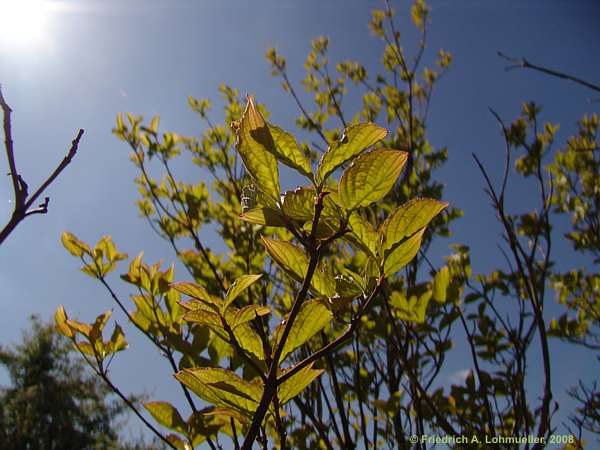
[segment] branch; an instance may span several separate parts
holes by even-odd
[[[15,204],[13,212],[9,221],[0,232],[0,246],[4,241],[23,219],[31,215],[38,214],[47,214],[50,197],[45,197],[43,202],[39,204],[36,208],[30,209],[37,200],[70,163],[77,151],[79,143],[84,133],[84,129],[80,129],[73,141],[67,154],[61,162],[50,175],[34,193],[31,197],[28,194],[28,186],[22,177],[18,172],[14,154],[14,146],[12,138],[11,119],[12,110],[6,102],[2,94],[0,85],[0,106],[3,112],[3,128],[6,154],[8,162],[15,200]]]
[[[515,69],[522,68],[530,69],[544,73],[548,75],[574,82],[597,92],[600,92],[600,86],[581,79],[570,75],[540,66],[531,62],[524,58],[519,58],[511,57],[499,51],[498,50],[497,55],[513,64],[505,68],[507,71]]]

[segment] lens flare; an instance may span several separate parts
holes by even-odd
[[[0,0],[0,43],[15,46],[31,46],[44,41],[46,22],[47,2],[36,0]]]

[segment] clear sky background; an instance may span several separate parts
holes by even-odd
[[[290,76],[297,87],[304,74],[302,66],[313,37],[329,35],[332,63],[354,57],[369,67],[378,68],[382,46],[366,29],[372,7],[381,7],[383,2],[350,0],[266,1],[103,0],[42,1],[28,24],[5,24],[0,11],[0,79],[5,97],[13,109],[13,130],[18,168],[31,188],[39,184],[63,157],[79,127],[86,129],[78,155],[48,192],[51,198],[48,215],[26,219],[0,248],[0,343],[16,342],[32,313],[48,319],[60,303],[72,316],[91,321],[98,313],[114,306],[99,284],[78,271],[78,262],[61,247],[60,234],[66,229],[92,244],[103,234],[111,234],[119,248],[133,256],[143,249],[148,261],[175,259],[167,244],[159,241],[135,209],[134,169],[128,158],[128,147],[110,134],[118,112],[130,111],[147,117],[161,113],[161,128],[187,135],[200,133],[199,123],[187,105],[187,95],[214,100],[214,121],[221,120],[218,86],[222,81],[254,95],[271,110],[273,122],[293,131],[297,109],[272,76],[263,54],[273,45],[287,58]],[[598,110],[599,103],[589,103],[594,94],[575,85],[528,71],[503,71],[506,63],[495,55],[497,50],[599,82],[600,3],[596,1],[539,0],[525,1],[431,0],[432,12],[428,41],[429,57],[442,47],[455,55],[450,72],[439,83],[430,108],[429,136],[434,147],[449,147],[449,162],[437,175],[446,184],[445,200],[465,210],[465,217],[454,224],[454,236],[434,249],[434,263],[441,266],[448,242],[466,243],[471,246],[474,272],[486,272],[501,260],[496,245],[500,230],[483,189],[483,181],[470,154],[474,151],[489,169],[494,180],[500,180],[503,146],[498,127],[486,108],[493,107],[507,122],[515,118],[524,100],[534,100],[544,106],[543,120],[561,124],[557,142],[561,142],[575,130],[575,122],[584,112]],[[113,377],[127,392],[152,391],[156,400],[172,400],[182,397],[166,365],[130,326],[125,329],[132,348],[113,361]],[[555,359],[554,387],[567,388],[580,377],[588,379],[595,368],[587,354],[553,342],[553,350],[562,355]],[[410,52],[417,42],[409,20],[409,1],[395,2],[405,48]],[[7,176],[0,178],[0,221],[3,226],[12,212],[12,187]],[[525,185],[517,184],[508,202],[516,208],[532,203]],[[574,264],[568,244],[558,241],[555,248],[565,265]],[[446,382],[465,368],[461,361],[450,362]],[[190,164],[179,168],[186,179],[203,176]],[[129,293],[118,278],[119,269],[111,278],[124,299]],[[0,161],[0,174],[8,173],[4,152]],[[123,324],[125,318],[115,310],[116,319]],[[0,385],[8,379],[0,371]]]

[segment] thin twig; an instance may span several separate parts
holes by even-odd
[[[47,214],[50,197],[45,197],[43,202],[39,204],[36,208],[30,209],[37,200],[42,194],[70,163],[76,154],[79,143],[84,133],[82,128],[73,140],[71,146],[66,155],[61,162],[35,192],[30,197],[28,194],[28,186],[21,175],[18,172],[14,152],[14,144],[12,139],[11,116],[12,110],[6,102],[2,94],[0,85],[0,106],[3,112],[3,126],[5,147],[13,188],[15,203],[13,212],[9,221],[0,232],[0,246],[4,241],[23,219],[31,215],[38,214]]]
[[[574,82],[595,91],[600,92],[600,86],[573,76],[532,63],[525,58],[519,58],[511,57],[499,51],[496,53],[501,57],[513,64],[506,67],[505,71],[522,68],[530,69],[544,73],[548,75]]]

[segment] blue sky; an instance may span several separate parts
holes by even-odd
[[[153,0],[43,1],[50,8],[32,41],[9,39],[0,28],[0,79],[5,97],[13,109],[13,133],[19,170],[31,187],[39,184],[63,157],[78,128],[86,129],[77,157],[48,192],[51,198],[49,215],[26,219],[0,248],[0,343],[15,342],[33,312],[47,319],[61,302],[72,315],[90,320],[113,304],[99,285],[78,271],[77,261],[64,252],[59,240],[62,231],[69,230],[90,243],[110,233],[119,247],[133,256],[143,249],[149,261],[174,258],[167,245],[159,241],[135,210],[134,168],[128,160],[128,148],[110,134],[117,113],[127,111],[147,116],[161,113],[161,129],[196,135],[201,130],[194,114],[187,108],[187,95],[214,100],[215,119],[220,121],[218,87],[222,81],[254,95],[271,109],[273,121],[292,131],[297,113],[291,99],[281,91],[263,56],[272,45],[287,57],[291,79],[298,84],[303,74],[302,65],[312,37],[329,35],[332,62],[355,57],[369,67],[378,67],[381,45],[366,29],[371,8],[383,5],[380,1],[337,0],[321,1],[165,1]],[[594,81],[599,81],[600,5],[593,1],[519,1],[433,0],[428,48],[430,57],[441,47],[455,55],[452,67],[435,92],[430,114],[430,139],[435,147],[449,146],[450,161],[437,175],[446,185],[445,200],[465,210],[465,217],[454,226],[455,235],[436,249],[439,266],[450,242],[468,243],[472,247],[475,272],[488,271],[499,258],[495,246],[500,231],[483,190],[483,181],[470,155],[475,151],[498,181],[503,147],[497,125],[486,109],[491,106],[508,122],[517,115],[524,100],[534,100],[544,106],[543,120],[561,123],[558,142],[573,132],[576,120],[586,111],[598,111],[598,103],[588,103],[593,94],[577,86],[528,71],[504,71],[505,63],[495,55],[498,49]],[[125,328],[133,349],[113,362],[114,379],[128,391],[146,389],[162,400],[180,396],[165,365],[134,331]],[[593,367],[582,353],[557,345],[557,351],[569,350],[569,360],[556,360],[555,386],[569,386]],[[395,2],[406,49],[415,48],[414,33],[408,21],[409,2]],[[0,222],[5,223],[11,212],[12,189],[8,177],[0,183]],[[530,200],[519,183],[508,201],[516,207],[527,205]],[[574,261],[564,241],[555,244],[566,265]],[[181,167],[186,177],[202,177],[193,167]],[[128,295],[115,274],[115,284],[124,299]],[[0,159],[0,173],[7,173],[4,155]],[[458,371],[465,368],[457,362],[450,369]],[[0,384],[7,378],[0,372]],[[116,312],[119,323],[125,319]]]

